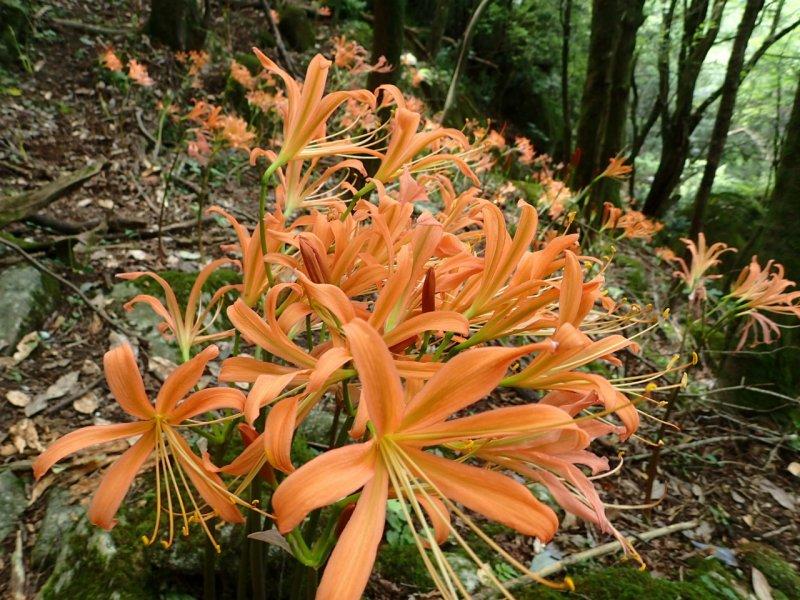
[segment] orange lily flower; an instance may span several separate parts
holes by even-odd
[[[706,299],[705,281],[720,278],[722,275],[707,275],[706,273],[722,261],[718,258],[727,251],[736,252],[736,248],[732,248],[721,242],[707,246],[705,236],[701,231],[698,235],[697,245],[693,240],[686,238],[681,238],[691,255],[691,264],[689,268],[683,259],[678,257],[674,259],[679,265],[681,270],[675,272],[674,276],[683,280],[690,293],[689,298],[702,300]]]
[[[154,404],[149,400],[131,347],[125,344],[111,350],[104,355],[105,374],[110,390],[122,409],[137,420],[129,423],[89,426],[69,433],[56,441],[35,460],[33,468],[36,479],[40,478],[57,462],[68,455],[93,445],[139,436],[138,440],[108,469],[91,503],[88,514],[90,522],[110,530],[116,523],[114,517],[136,474],[153,453],[156,457],[156,518],[152,536],[145,541],[152,543],[157,537],[163,508],[168,513],[169,537],[163,544],[168,547],[174,538],[175,514],[181,514],[184,523],[183,532],[188,535],[188,525],[193,520],[199,522],[213,541],[206,520],[212,515],[204,514],[189,485],[188,481],[214,513],[230,523],[243,523],[241,515],[232,502],[240,502],[229,493],[218,476],[206,470],[202,459],[194,454],[178,430],[183,422],[203,413],[224,408],[242,410],[244,396],[241,391],[231,388],[207,388],[186,396],[197,384],[208,362],[218,355],[218,347],[211,345],[172,372],[165,381]]]
[[[434,143],[442,139],[449,139],[455,141],[463,148],[470,146],[466,137],[457,129],[443,128],[428,132],[418,132],[421,116],[417,113],[400,106],[396,110],[392,125],[392,132],[387,149],[380,157],[381,163],[373,178],[377,181],[385,183],[397,178],[407,169],[412,173],[453,163],[468,177],[478,185],[479,181],[464,159],[458,155],[434,152],[420,158],[414,158]]]
[[[218,214],[227,220],[233,228],[238,240],[238,246],[223,246],[223,250],[227,251],[236,250],[241,256],[242,284],[234,287],[240,291],[242,299],[249,306],[253,306],[258,303],[269,284],[262,248],[260,231],[258,227],[254,228],[252,236],[245,226],[241,225],[230,213],[217,206],[213,206],[206,210],[207,214]],[[283,232],[282,224],[275,216],[266,216],[266,228],[270,233]],[[267,252],[277,252],[282,242],[272,235],[267,238]]]
[[[185,310],[182,311],[176,296],[168,282],[155,272],[133,272],[118,274],[118,278],[132,281],[144,276],[152,278],[164,290],[166,305],[156,297],[146,294],[139,294],[124,305],[125,310],[130,311],[136,303],[144,303],[150,306],[156,314],[164,319],[158,329],[163,333],[169,332],[176,340],[184,361],[190,359],[192,347],[202,343],[231,337],[235,331],[229,330],[211,334],[203,333],[213,324],[221,307],[220,301],[231,288],[226,285],[216,291],[204,309],[200,310],[200,299],[204,285],[214,270],[230,261],[226,259],[219,259],[211,262],[200,271],[190,291]],[[216,306],[216,312],[212,315],[211,310]]]
[[[758,264],[757,256],[753,256],[749,265],[743,269],[732,288],[729,296],[739,303],[737,316],[747,316],[748,319],[743,329],[737,349],[742,349],[751,330],[755,332],[753,345],[760,343],[769,343],[780,337],[780,325],[762,313],[763,312],[781,315],[790,315],[800,319],[800,291],[786,292],[787,288],[793,287],[796,283],[784,277],[784,267],[770,259],[763,268]]]
[[[278,529],[285,534],[299,525],[310,511],[333,503],[362,488],[352,515],[330,557],[317,592],[318,600],[360,598],[369,577],[383,532],[390,487],[407,512],[407,520],[412,523],[411,511],[419,518],[437,567],[424,555],[429,571],[445,597],[455,597],[454,588],[460,586],[436,545],[449,531],[458,537],[441,508],[434,508],[428,518],[446,523],[445,535],[436,535],[423,517],[418,496],[443,503],[471,523],[454,501],[525,534],[549,541],[558,526],[556,515],[521,484],[502,474],[425,452],[423,448],[469,437],[492,437],[509,430],[516,433],[528,427],[537,431],[570,419],[561,409],[532,406],[524,423],[516,413],[510,420],[498,411],[490,411],[477,430],[463,420],[447,423],[446,418],[472,404],[493,390],[512,362],[531,348],[477,348],[461,354],[445,365],[425,386],[407,400],[390,353],[377,331],[365,322],[357,319],[343,326],[362,385],[360,406],[371,422],[373,437],[368,441],[328,451],[291,473],[272,496]],[[415,533],[420,549],[424,541]],[[515,566],[528,573],[524,566],[514,562]],[[483,567],[474,552],[470,555]]]
[[[284,119],[283,130],[283,147],[268,169],[268,173],[272,174],[274,170],[294,159],[307,159],[338,154],[364,152],[363,145],[349,138],[332,140],[325,136],[325,125],[328,118],[342,103],[352,98],[374,107],[375,97],[366,90],[338,91],[325,95],[324,90],[331,63],[320,54],[315,55],[307,69],[305,81],[301,84],[260,51],[253,47],[254,52],[264,68],[280,77],[285,84],[287,101],[282,110]],[[265,154],[263,150],[255,149],[256,155]]]
[[[144,87],[148,87],[153,86],[155,82],[153,80],[149,75],[146,67],[134,59],[130,59],[128,62],[128,77],[135,82],[135,83]]]

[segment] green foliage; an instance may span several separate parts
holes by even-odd
[[[787,561],[774,549],[769,546],[755,542],[748,542],[738,549],[746,563],[763,573],[772,587],[781,592],[790,600],[800,600],[800,573],[796,567]]]

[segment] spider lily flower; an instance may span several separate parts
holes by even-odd
[[[719,257],[726,252],[736,252],[735,248],[729,247],[721,241],[708,246],[704,235],[701,231],[698,235],[697,245],[693,240],[686,238],[680,238],[686,246],[691,256],[690,266],[681,258],[675,256],[675,260],[679,265],[681,270],[675,271],[674,276],[683,280],[690,294],[690,300],[702,300],[706,299],[705,281],[720,278],[721,274],[710,275],[706,273],[721,262]]]
[[[366,177],[367,173],[361,161],[354,159],[346,159],[326,169],[312,181],[320,158],[313,158],[304,170],[305,160],[301,159],[296,159],[288,161],[283,168],[278,168],[276,172],[280,183],[276,190],[276,200],[278,208],[288,217],[302,207],[317,207],[335,204],[342,201],[339,196],[345,192],[356,192],[345,180],[351,169]],[[322,189],[337,173],[343,172],[345,177],[331,189]],[[276,154],[270,151],[265,151],[265,155],[274,163],[278,160]]]
[[[392,125],[392,132],[386,152],[380,155],[381,163],[372,179],[385,183],[400,176],[406,169],[412,173],[443,166],[451,163],[456,165],[460,171],[479,186],[479,181],[463,158],[453,154],[433,152],[422,157],[415,157],[435,143],[443,139],[453,140],[465,149],[469,146],[467,138],[458,130],[443,128],[428,132],[418,132],[421,116],[417,113],[400,106],[396,111]]]
[[[154,80],[149,76],[147,68],[136,60],[131,58],[128,62],[128,77],[137,84],[143,87],[150,87],[155,84]]]
[[[617,227],[624,230],[624,236],[628,238],[640,238],[646,241],[650,241],[654,235],[664,227],[663,223],[651,220],[647,218],[639,211],[630,210],[621,216],[617,222]]]
[[[35,460],[33,470],[37,480],[57,462],[72,453],[94,445],[138,436],[138,440],[110,467],[104,476],[89,508],[88,514],[90,522],[109,530],[117,523],[114,518],[137,473],[149,458],[155,453],[156,489],[156,515],[153,534],[144,540],[149,544],[157,539],[163,511],[168,515],[169,537],[161,543],[167,548],[174,539],[176,514],[181,516],[185,536],[191,522],[198,522],[213,542],[213,537],[206,522],[214,513],[229,523],[243,523],[243,518],[233,503],[247,504],[231,495],[219,477],[205,468],[203,460],[194,454],[178,429],[184,422],[204,413],[225,408],[241,411],[244,399],[243,392],[232,388],[208,388],[189,394],[201,377],[208,362],[218,355],[218,347],[211,345],[168,375],[154,403],[149,400],[131,347],[126,344],[114,348],[104,355],[105,376],[110,389],[123,411],[135,419],[129,423],[89,426],[69,433],[56,441]],[[203,512],[206,503],[211,512]]]
[[[800,290],[789,293],[787,289],[795,286],[795,282],[784,278],[784,266],[771,260],[762,268],[758,262],[757,256],[753,256],[749,265],[744,268],[732,286],[729,296],[738,303],[736,316],[748,316],[736,350],[742,349],[752,329],[754,337],[753,345],[760,343],[769,343],[780,337],[780,325],[762,313],[769,313],[779,315],[788,315],[800,319]]]
[[[242,284],[236,287],[240,292],[242,298],[247,306],[254,306],[261,298],[265,290],[270,285],[262,249],[260,230],[257,226],[251,235],[247,228],[239,223],[231,214],[217,206],[213,206],[206,210],[207,214],[216,214],[221,216],[229,222],[233,228],[238,240],[238,248],[229,246],[222,247],[225,251],[235,249],[241,256]],[[282,232],[282,223],[276,218],[272,216],[267,216],[266,232]],[[276,236],[268,236],[267,243],[267,252],[278,252],[281,243]]]
[[[118,274],[118,278],[130,281],[134,281],[142,277],[150,277],[163,289],[166,305],[156,297],[146,294],[139,294],[124,305],[125,310],[130,311],[137,303],[144,303],[151,307],[155,313],[163,319],[158,329],[163,333],[169,332],[176,341],[184,361],[190,359],[192,347],[202,343],[226,338],[233,335],[233,329],[215,333],[205,333],[213,324],[221,308],[221,302],[226,292],[230,291],[231,286],[223,286],[216,291],[205,307],[201,311],[200,302],[203,286],[214,271],[224,264],[231,263],[226,259],[217,259],[205,266],[198,275],[190,291],[185,309],[182,310],[175,294],[168,282],[155,272],[133,272]]]
[[[563,322],[550,339],[556,344],[555,350],[539,352],[531,362],[519,372],[504,379],[501,384],[505,386],[542,390],[558,390],[582,393],[595,392],[608,411],[615,412],[624,425],[623,440],[635,432],[639,424],[639,414],[629,399],[605,378],[599,374],[580,371],[576,370],[601,358],[614,361],[613,353],[633,345],[632,341],[620,335],[612,335],[594,342],[569,322]]]
[[[310,62],[306,74],[305,81],[301,84],[256,48],[252,49],[264,68],[282,79],[285,85],[287,102],[282,109],[283,117],[283,146],[268,169],[269,175],[291,160],[316,158],[340,154],[367,153],[376,153],[364,147],[363,140],[354,140],[349,138],[335,139],[336,136],[325,136],[326,121],[341,104],[352,98],[373,107],[376,99],[368,90],[338,91],[325,95],[324,90],[331,62],[318,53]],[[265,153],[256,149],[257,155]]]
[[[633,170],[632,166],[625,164],[626,158],[621,156],[616,156],[608,160],[609,164],[599,177],[613,179],[619,181],[624,181],[630,174]]]
[[[424,448],[476,434],[470,423],[462,429],[449,423],[446,418],[489,394],[504,375],[509,365],[531,348],[477,348],[459,355],[447,364],[416,393],[407,398],[390,353],[377,331],[364,321],[357,319],[343,326],[362,385],[360,410],[366,412],[374,434],[371,440],[327,451],[290,474],[275,491],[272,502],[279,531],[285,534],[298,526],[311,511],[332,504],[361,489],[355,508],[328,561],[316,598],[359,599],[372,569],[385,525],[386,505],[391,493],[399,499],[421,552],[426,543],[434,557],[422,556],[438,588],[446,598],[455,598],[463,587],[437,546],[437,537],[426,519],[418,497],[439,501],[480,531],[455,502],[518,531],[548,541],[554,534],[559,523],[553,511],[538,501],[525,486],[502,474],[426,452]],[[508,419],[496,411],[490,411],[476,435],[490,437],[504,431],[525,429],[518,413]],[[570,418],[560,409],[549,407],[528,412],[528,426],[537,430],[551,426],[555,412],[559,425]],[[449,529],[480,567],[485,566],[451,525]],[[448,523],[440,509],[432,509],[442,523]],[[416,516],[424,533],[419,535],[412,513]],[[514,566],[529,574],[527,569],[514,560]]]
[[[596,418],[572,420],[576,415],[597,402],[595,392],[584,394],[559,391],[546,395],[536,407],[551,406],[563,410],[570,426],[552,427],[535,436],[508,435],[477,443],[471,442],[451,445],[466,454],[514,471],[533,481],[537,481],[547,487],[555,501],[566,511],[598,526],[603,532],[612,534],[620,541],[625,552],[642,562],[625,537],[614,528],[606,515],[604,505],[591,480],[578,466],[584,466],[589,468],[593,477],[609,469],[608,461],[589,451],[588,446],[596,438],[616,431],[615,427]],[[522,412],[531,407],[523,406],[498,410]],[[475,421],[480,416],[464,418]]]

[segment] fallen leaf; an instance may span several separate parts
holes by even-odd
[[[787,469],[791,474],[797,477],[800,477],[800,463],[796,462],[792,462],[788,465]]]
[[[32,402],[25,407],[25,415],[30,417],[45,409],[49,401],[57,398],[61,398],[74,389],[79,379],[80,375],[80,371],[71,371],[61,376],[41,394],[37,395],[33,402]]]
[[[19,390],[12,390],[6,393],[6,398],[8,402],[15,406],[20,407],[24,407],[28,405],[31,401],[31,397],[27,394]]]
[[[81,368],[81,372],[86,375],[93,376],[99,375],[102,371],[100,367],[96,362],[89,359],[85,359],[82,364]]]
[[[781,506],[789,510],[794,510],[796,502],[795,497],[779,487],[772,482],[766,479],[761,479],[759,484],[762,489],[771,495],[774,500]]]
[[[10,427],[8,432],[14,447],[18,453],[22,453],[28,448],[38,451],[43,451],[44,449],[39,440],[38,432],[32,420],[25,418]]]
[[[13,358],[16,364],[20,363],[28,357],[38,345],[40,340],[39,334],[36,330],[25,335],[18,343]]]
[[[149,358],[148,365],[148,370],[156,376],[160,380],[163,382],[167,377],[170,374],[174,371],[177,366],[175,363],[161,356],[154,355]]]
[[[773,600],[772,589],[763,573],[754,567],[752,570],[752,586],[755,594],[758,600]]]
[[[97,395],[93,390],[89,392],[73,402],[73,408],[78,412],[82,414],[92,414],[97,408],[99,404],[99,399]]]
[[[749,526],[747,527],[753,528],[754,522],[753,516],[749,514],[744,516],[743,515],[742,520]]]

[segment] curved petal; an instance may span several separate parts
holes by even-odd
[[[434,496],[424,496],[417,493],[417,500],[427,514],[433,529],[434,537],[437,544],[441,545],[448,539],[451,529],[451,521],[449,512],[442,500]]]
[[[343,326],[362,386],[361,402],[365,403],[369,414],[379,434],[383,434],[397,429],[404,407],[404,398],[399,375],[386,345],[376,330],[366,322],[360,319],[356,319]]]
[[[39,479],[54,464],[66,456],[85,448],[98,444],[135,436],[144,434],[153,428],[152,422],[135,422],[85,427],[71,432],[60,438],[48,447],[33,463],[34,478]]]
[[[172,424],[178,424],[185,420],[206,412],[227,408],[242,412],[246,395],[238,389],[225,387],[215,387],[204,389],[192,394],[173,411],[168,420]]]
[[[426,331],[452,331],[465,336],[469,331],[469,321],[462,315],[454,311],[434,311],[416,315],[406,320],[384,335],[384,342],[390,347]]]
[[[277,469],[285,473],[291,473],[295,469],[291,461],[291,446],[297,419],[298,395],[280,401],[270,410],[265,423],[264,449],[268,462]]]
[[[346,446],[325,452],[304,465],[286,478],[274,493],[272,503],[279,531],[284,534],[290,531],[300,524],[309,512],[318,508],[329,505],[347,496],[360,488],[373,477],[376,467],[377,454],[373,441]]]
[[[262,375],[280,376],[289,373],[294,373],[294,381],[300,382],[308,380],[308,370],[297,370],[296,368],[263,361],[247,356],[236,356],[224,359],[218,378],[220,382],[239,382],[254,383]]]
[[[248,444],[238,456],[229,464],[220,468],[220,471],[235,476],[242,476],[247,474],[259,465],[263,465],[265,461],[264,446],[264,434],[261,434]]]
[[[219,356],[219,351],[216,345],[210,345],[188,361],[179,366],[167,377],[158,394],[156,401],[156,413],[163,415],[168,415],[172,412],[179,401],[196,385],[203,373],[208,362]]]
[[[536,499],[526,487],[510,478],[497,472],[446,459],[412,448],[405,448],[408,458],[445,496],[493,520],[506,525],[524,534],[538,537],[545,542],[550,540],[558,527],[558,521],[554,512]]]
[[[492,347],[471,349],[457,356],[443,366],[409,402],[402,420],[401,429],[419,429],[445,419],[452,414],[466,407],[489,394],[505,375],[510,363],[529,351],[525,346],[517,348]]]
[[[543,404],[532,404],[528,405],[504,407],[486,411],[478,414],[434,424],[422,429],[417,429],[413,432],[428,445],[440,444],[456,440],[526,435],[533,436],[555,430],[568,429],[580,430],[578,426],[567,412],[557,407]]]
[[[117,401],[125,412],[140,419],[148,419],[153,416],[155,411],[147,396],[142,378],[131,346],[127,343],[116,347],[106,353],[103,359],[105,375],[109,388]]]
[[[151,429],[140,438],[136,443],[120,456],[106,472],[88,510],[88,517],[91,522],[107,530],[113,528],[116,523],[114,517],[118,510],[121,503],[128,491],[136,474],[153,451],[155,447],[156,435],[155,430]]]
[[[319,358],[316,366],[309,377],[309,384],[307,387],[307,393],[313,393],[322,390],[330,378],[338,369],[351,360],[351,356],[344,348],[338,347],[333,347],[322,354]]]
[[[257,417],[261,408],[274,401],[294,378],[294,373],[288,373],[279,376],[263,375],[259,376],[248,395],[244,405],[244,415],[248,423],[253,424]]]
[[[173,454],[179,467],[185,472],[200,495],[219,517],[230,523],[243,523],[244,519],[228,495],[219,489],[226,486],[216,473],[210,472],[206,469],[202,459],[193,453],[184,438],[171,430],[168,435]]]
[[[331,554],[316,595],[317,600],[357,600],[361,598],[376,559],[378,547],[383,535],[388,494],[388,472],[381,466],[377,466],[371,480],[366,484],[349,521]]]

